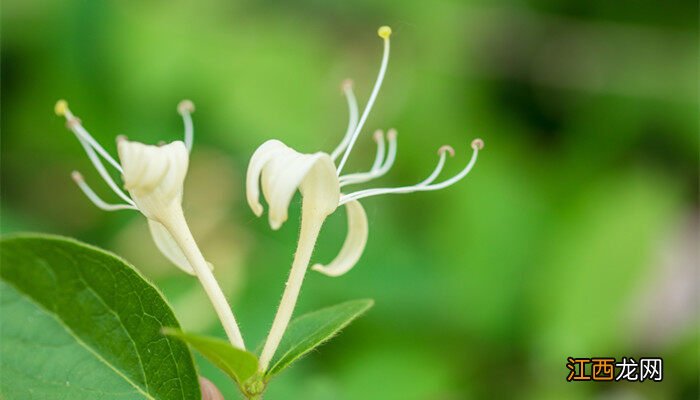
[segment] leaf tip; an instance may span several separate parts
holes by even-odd
[[[362,312],[364,312],[368,310],[374,306],[375,304],[375,300],[370,298],[365,298],[367,299],[360,299],[356,300],[357,303],[362,304]]]

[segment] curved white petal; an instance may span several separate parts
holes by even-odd
[[[147,219],[151,234],[156,245],[165,257],[174,264],[185,272],[191,275],[195,275],[194,270],[182,251],[173,238],[163,225],[151,219]],[[209,268],[213,270],[213,266],[211,263],[207,263]]]
[[[262,192],[269,206],[269,222],[272,228],[276,230],[288,219],[288,208],[292,198],[298,188],[303,195],[305,203],[321,214],[328,215],[337,208],[340,195],[339,183],[335,167],[329,155],[321,152],[310,154],[299,153],[280,142],[275,140],[266,142],[258,148],[251,159],[249,166],[246,185],[248,202],[254,213],[259,216],[262,212],[262,206],[259,202],[259,180],[262,187]]]
[[[368,236],[368,223],[366,214],[361,204],[357,201],[353,200],[345,204],[347,213],[348,225],[348,234],[342,247],[338,255],[332,262],[327,265],[315,264],[312,269],[328,276],[335,277],[345,274],[358,262],[364,250]]]
[[[159,220],[174,205],[180,206],[182,198],[184,180],[188,169],[189,154],[183,142],[177,141],[161,146],[154,146],[125,140],[121,140],[118,144],[119,157],[123,168],[124,185],[139,209],[147,218]]]
[[[278,140],[268,140],[258,147],[252,156],[247,170],[246,179],[246,197],[249,205],[256,216],[261,216],[263,211],[263,207],[260,203],[259,198],[260,192],[259,183],[261,174],[264,166],[281,150],[288,147]]]

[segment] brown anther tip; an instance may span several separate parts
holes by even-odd
[[[440,147],[438,151],[438,155],[441,155],[447,152],[449,153],[451,157],[454,157],[455,153],[454,149],[450,146],[448,145],[444,145]]]
[[[192,101],[190,100],[186,99],[179,102],[179,103],[177,107],[178,113],[182,114],[187,113],[192,113],[195,111],[195,107]]]
[[[344,91],[352,89],[353,85],[353,80],[351,79],[344,79],[341,85],[342,90],[344,90]]]
[[[373,135],[373,139],[377,142],[383,140],[383,131],[381,130],[376,130]]]
[[[79,125],[81,124],[81,120],[79,118],[72,116],[66,120],[66,126],[68,129],[72,129],[74,126]]]
[[[387,132],[387,138],[390,140],[392,140],[396,139],[397,135],[397,133],[396,129],[392,128]]]
[[[82,175],[80,172],[76,171],[72,171],[71,176],[72,179],[76,182],[81,182],[84,180]]]
[[[476,150],[482,150],[484,147],[484,142],[482,139],[478,138],[476,139],[474,139],[471,143],[471,147]]]

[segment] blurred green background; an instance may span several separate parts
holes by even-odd
[[[130,211],[104,213],[90,204],[70,180],[70,172],[77,168],[103,197],[113,200],[63,121],[52,113],[55,100],[65,98],[90,132],[114,154],[116,134],[149,143],[181,139],[182,125],[175,108],[183,97],[195,101],[195,146],[185,194],[185,209],[198,239],[228,293],[248,343],[261,343],[271,322],[292,260],[298,229],[298,200],[293,203],[290,219],[278,233],[252,214],[244,200],[244,179],[248,158],[261,142],[275,137],[302,151],[331,151],[342,137],[347,119],[340,81],[353,77],[361,107],[367,100],[382,54],[376,28],[384,23],[393,26],[391,61],[385,85],[345,171],[367,170],[374,157],[373,129],[397,127],[400,148],[394,170],[375,185],[394,186],[418,182],[432,170],[439,145],[451,143],[457,151],[445,173],[457,172],[469,158],[469,142],[478,135],[487,143],[474,170],[464,181],[444,191],[380,197],[363,201],[370,220],[370,240],[360,263],[347,275],[336,279],[309,272],[296,313],[301,313],[353,298],[375,297],[377,306],[336,339],[296,365],[270,386],[267,399],[698,399],[698,6],[697,2],[527,0],[495,3],[484,1],[99,1],[4,1],[2,5],[2,232],[39,231],[73,236],[126,257],[162,287],[187,329],[224,336],[196,282],[166,262],[150,241],[144,217]],[[664,357],[663,383],[566,383],[566,357]],[[325,225],[313,260],[326,263],[336,255],[346,232],[344,212],[338,212]],[[232,383],[200,358],[201,369],[230,399],[239,398]]]

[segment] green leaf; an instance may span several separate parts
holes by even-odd
[[[129,265],[114,255],[70,239],[53,236],[26,235],[0,239],[0,398],[8,399],[199,399],[201,395],[191,352],[183,342],[161,335],[163,326],[179,326],[176,318],[158,290]]]
[[[183,332],[178,329],[170,328],[164,328],[163,333],[170,336],[176,337],[189,344],[234,379],[240,386],[257,372],[258,366],[258,359],[254,354],[234,347],[228,342],[220,339],[192,334]]]
[[[292,321],[284,335],[277,352],[278,356],[273,359],[271,368],[266,372],[266,376],[270,377],[279,373],[296,360],[333,337],[341,330],[373,306],[374,301],[370,299],[360,299],[346,302],[302,315]]]

